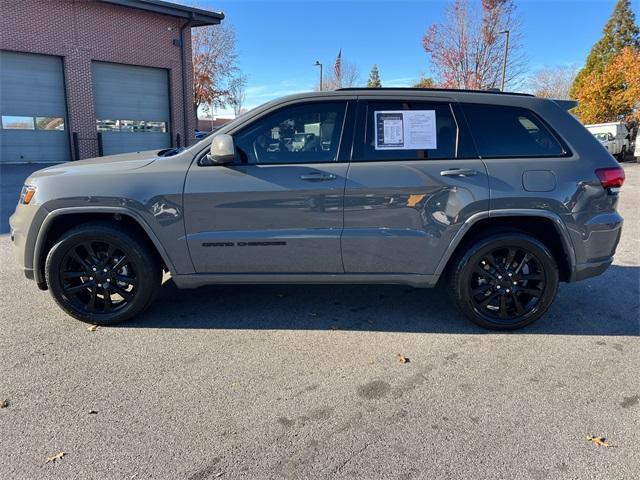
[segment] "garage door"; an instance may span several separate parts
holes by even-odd
[[[169,120],[169,93],[168,70],[109,63],[93,62],[92,69],[97,126],[102,138],[103,155],[145,150],[160,149],[170,147]]]
[[[0,162],[58,162],[70,160],[69,138],[67,130],[65,97],[62,62],[59,57],[0,51]]]

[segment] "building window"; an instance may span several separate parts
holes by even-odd
[[[156,132],[164,133],[167,132],[167,123],[158,121],[126,120],[101,119],[96,122],[98,132],[120,132],[133,133]]]
[[[159,132],[164,133],[167,131],[167,127],[166,122],[147,121],[145,126],[145,130],[149,132]]]
[[[61,131],[65,129],[64,121],[64,117],[36,117],[36,128],[39,130],[54,130]]]
[[[26,116],[6,116],[2,115],[2,129],[28,130],[34,130],[34,118]]]

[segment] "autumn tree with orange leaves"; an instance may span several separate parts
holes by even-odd
[[[237,86],[246,82],[237,65],[236,38],[235,30],[230,23],[194,28],[192,32],[193,89],[194,94],[193,105],[197,116],[198,108],[202,106],[223,108],[228,105],[235,105],[238,99],[233,98],[234,92],[238,91]]]
[[[603,36],[593,47],[588,56],[584,67],[575,78],[571,93],[572,97],[578,101],[576,113],[582,122],[587,124],[614,121],[624,121],[631,125],[640,123],[640,30],[635,21],[635,16],[631,8],[629,0],[619,0],[603,30]]]
[[[510,38],[506,76],[506,84],[513,88],[518,84],[525,72],[525,60],[520,48],[520,34],[516,8],[513,0],[484,0],[479,4],[465,0],[455,0],[448,9],[443,23],[430,25],[423,38],[423,48],[430,56],[437,84],[443,87],[481,90],[500,87],[506,37],[501,32],[509,30]]]
[[[617,121],[624,121],[629,124],[640,123],[640,50],[632,47],[626,47],[605,66],[603,71],[590,74],[587,81],[581,84],[575,92],[579,103],[578,112],[579,117],[583,123],[588,124]]]

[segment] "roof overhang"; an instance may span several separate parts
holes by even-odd
[[[195,27],[220,24],[224,17],[223,12],[215,12],[178,4],[168,2],[161,0],[98,0],[104,3],[112,4],[119,6],[133,8],[144,11],[161,14],[184,19],[190,21],[191,25]]]

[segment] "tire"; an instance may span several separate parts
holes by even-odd
[[[559,272],[557,264],[551,252],[542,242],[526,234],[513,232],[506,232],[478,240],[454,259],[449,272],[449,293],[458,309],[473,322],[484,328],[498,330],[514,330],[533,323],[545,314],[555,298],[559,282]],[[509,255],[512,259],[507,266]]]
[[[137,238],[121,226],[108,223],[97,222],[84,224],[65,232],[57,241],[48,254],[45,265],[46,280],[54,300],[67,313],[80,321],[96,325],[113,325],[129,319],[143,312],[154,300],[161,286],[162,270],[160,265],[145,242]]]
[[[626,147],[624,144],[623,146],[620,153],[617,157],[617,159],[619,162],[623,162],[625,161],[626,153]]]

